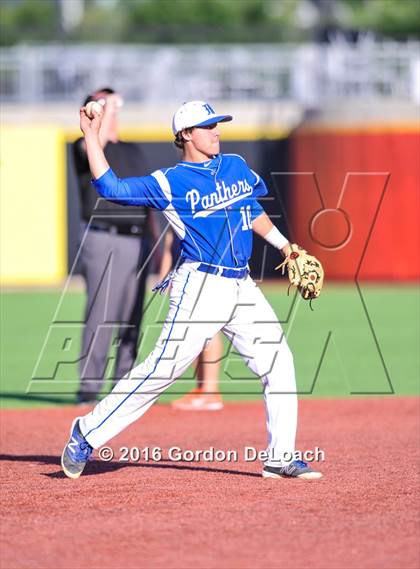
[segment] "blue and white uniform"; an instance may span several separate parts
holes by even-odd
[[[267,189],[261,178],[249,168],[243,158],[237,155],[220,154],[213,159],[203,163],[180,162],[175,167],[158,170],[148,176],[121,180],[110,170],[94,183],[100,195],[119,204],[148,206],[162,211],[182,243],[182,258],[235,269],[246,268],[252,249],[252,221],[264,212],[257,199],[267,194]]]
[[[158,170],[146,177],[119,179],[111,169],[93,183],[101,196],[120,204],[148,206],[162,211],[181,240],[183,262],[177,270],[172,284],[169,310],[159,339],[152,353],[117,384],[113,391],[80,421],[81,432],[94,448],[99,447],[145,413],[163,391],[169,387],[190,365],[213,336],[222,330],[253,372],[261,379],[266,407],[268,438],[268,465],[284,465],[291,461],[294,450],[297,418],[297,400],[293,359],[274,311],[249,275],[248,262],[252,249],[252,222],[264,212],[257,200],[268,193],[265,184],[240,155],[220,154],[201,164],[182,162],[171,168]]]

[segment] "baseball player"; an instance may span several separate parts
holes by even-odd
[[[172,126],[176,145],[182,147],[182,160],[173,167],[158,170],[147,176],[119,179],[109,166],[98,138],[102,115],[95,113],[93,120],[87,116],[85,108],[80,109],[81,129],[84,133],[90,167],[96,189],[101,196],[119,204],[145,206],[161,210],[181,240],[183,261],[172,281],[169,310],[155,348],[145,360],[120,380],[111,393],[88,414],[73,421],[70,438],[63,451],[61,462],[65,474],[71,478],[79,478],[94,449],[98,448],[144,414],[156,400],[184,371],[199,354],[210,339],[220,331],[225,334],[253,372],[262,380],[269,442],[261,475],[272,478],[289,477],[311,480],[322,477],[305,463],[294,459],[297,418],[297,398],[293,358],[275,313],[249,274],[248,262],[252,249],[253,231],[287,256],[294,255],[287,240],[272,223],[257,200],[267,194],[267,188],[258,174],[251,170],[243,158],[234,154],[221,154],[218,123],[233,120],[230,115],[217,114],[207,102],[193,101],[183,104],[175,113]]]

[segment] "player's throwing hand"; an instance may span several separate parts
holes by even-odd
[[[109,165],[103,153],[100,136],[100,132],[103,118],[105,113],[100,113],[93,107],[88,110],[86,106],[80,108],[80,127],[85,137],[86,149],[89,161],[95,161],[95,166],[91,168],[91,172],[94,178],[97,179],[103,175],[109,168]],[[88,145],[87,141],[95,141],[96,138],[98,145]],[[91,114],[92,118],[88,115]]]
[[[80,108],[80,126],[81,130],[85,136],[89,136],[89,134],[93,134],[98,135],[102,120],[103,113],[98,113],[94,106],[91,111],[93,118],[89,117],[86,106]]]

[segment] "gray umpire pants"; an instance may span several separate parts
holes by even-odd
[[[111,340],[116,331],[114,343],[117,350],[113,376],[114,383],[124,376],[133,367],[137,354],[137,346],[144,299],[146,271],[140,271],[143,258],[142,238],[132,235],[121,235],[104,231],[89,230],[84,236],[80,254],[82,272],[86,282],[87,301],[85,311],[85,323],[82,340],[80,363],[80,377],[81,381],[78,395],[80,399],[93,399],[100,392],[109,367],[113,364],[109,356]]]

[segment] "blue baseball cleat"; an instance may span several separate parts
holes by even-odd
[[[73,479],[80,477],[93,451],[93,447],[88,443],[80,431],[79,422],[80,417],[78,417],[72,422],[70,438],[63,451],[61,459],[61,466],[66,476]]]
[[[265,465],[263,468],[262,476],[265,478],[298,478],[310,481],[322,478],[322,474],[313,470],[304,462],[299,460],[295,460],[286,466],[282,467],[276,467]]]

